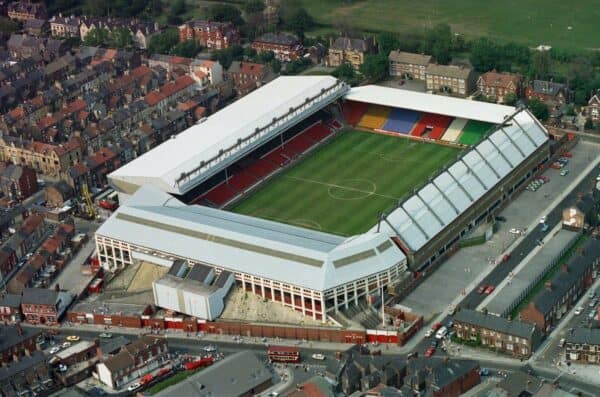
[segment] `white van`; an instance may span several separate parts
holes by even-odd
[[[447,335],[448,331],[446,327],[444,326],[437,331],[435,338],[436,336],[436,339],[442,339]]]

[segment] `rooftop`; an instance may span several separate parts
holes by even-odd
[[[120,183],[137,185],[152,184],[164,191],[180,194],[194,187],[193,181],[180,186],[178,181],[182,175],[195,169],[202,163],[218,156],[224,149],[234,146],[238,141],[250,136],[259,128],[264,127],[272,123],[274,117],[283,116],[289,109],[303,104],[307,98],[319,94],[321,90],[331,87],[339,81],[329,76],[285,76],[265,85],[209,117],[204,122],[195,125],[177,135],[176,139],[170,139],[115,171],[109,176],[114,186]]]
[[[423,66],[427,66],[432,60],[432,56],[423,54],[412,53],[394,50],[390,52],[389,56],[389,60],[397,62],[418,65]]]
[[[478,311],[466,309],[460,309],[454,316],[454,320],[462,323],[475,325],[507,334],[525,338],[530,338],[535,330],[535,325],[518,321],[511,321],[505,318],[483,313]]]
[[[578,327],[571,333],[567,335],[566,339],[567,343],[578,344],[584,344],[591,345],[600,346],[600,328],[588,328]]]
[[[268,368],[250,351],[242,351],[231,355],[181,382],[166,389],[156,394],[155,397],[165,397],[169,396],[188,397],[238,396],[251,392],[256,387],[262,385],[271,381],[271,374]]]

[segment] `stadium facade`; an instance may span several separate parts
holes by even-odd
[[[400,281],[408,272],[409,266],[416,270],[440,260],[457,241],[484,220],[515,193],[549,156],[548,136],[544,128],[527,110],[381,87],[369,86],[351,89],[331,76],[281,77],[257,90],[112,173],[108,180],[119,193],[122,205],[96,232],[96,243],[100,262],[105,269],[113,271],[139,261],[147,261],[169,267],[177,260],[211,266],[217,274],[223,271],[231,272],[240,286],[267,299],[279,302],[316,319],[325,321],[331,314]],[[228,166],[306,118],[327,108],[334,113],[348,101],[368,103],[491,123],[495,126],[478,144],[463,152],[452,165],[432,176],[427,183],[402,200],[366,233],[348,238],[198,205],[186,205],[182,198]]]

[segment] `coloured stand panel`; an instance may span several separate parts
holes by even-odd
[[[492,127],[492,123],[480,122],[482,121],[469,120],[466,124],[459,139],[459,143],[467,145],[474,145],[478,143],[482,138],[487,131]]]
[[[450,142],[457,142],[468,120],[460,118],[458,118],[453,120],[446,131],[441,138],[442,140]]]
[[[367,111],[359,123],[358,126],[365,128],[372,129],[380,129],[385,123],[391,111],[391,108],[377,105],[370,105]]]
[[[420,117],[421,113],[415,111],[404,109],[395,108],[391,112],[387,121],[383,127],[384,130],[389,131],[396,132],[404,134],[409,134],[413,128],[415,124]]]

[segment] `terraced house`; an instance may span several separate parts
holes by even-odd
[[[443,92],[465,97],[470,94],[473,86],[474,74],[472,69],[467,67],[454,65],[447,65],[429,64],[426,69],[426,82],[427,90],[432,91]]]
[[[432,56],[430,55],[411,53],[393,50],[390,53],[388,58],[389,62],[389,72],[390,76],[426,81],[426,68],[432,61]]]
[[[458,337],[464,340],[479,340],[483,346],[494,348],[499,352],[519,357],[529,357],[541,342],[542,338],[541,332],[533,325],[518,321],[511,321],[502,317],[486,314],[478,311],[462,309],[455,314],[454,318],[456,333]]]
[[[566,337],[565,354],[565,359],[568,361],[573,361],[588,364],[600,364],[600,329],[596,328],[577,328]]]

